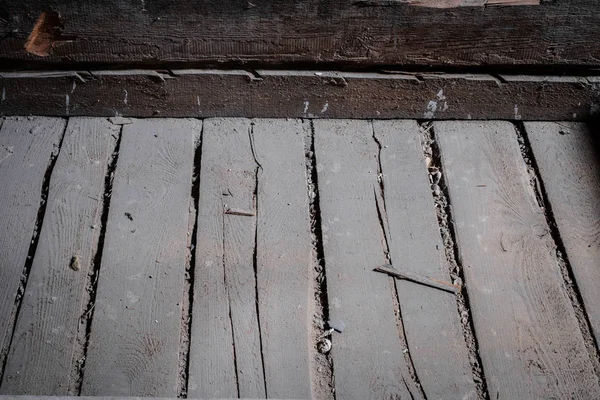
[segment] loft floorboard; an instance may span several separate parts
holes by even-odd
[[[214,118],[210,119],[138,119],[11,117],[0,122],[0,400],[91,399],[189,398],[372,399],[599,398],[598,303],[600,252],[600,155],[595,138],[584,123],[514,123],[503,121],[402,121]],[[387,276],[372,269],[389,264],[401,273],[418,275],[421,282]],[[461,286],[457,295],[421,283],[433,280]]]

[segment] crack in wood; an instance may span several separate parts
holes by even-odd
[[[429,174],[435,174],[438,183],[432,183],[432,195],[435,205],[438,224],[444,247],[445,256],[449,266],[449,272],[454,284],[462,285],[462,289],[456,295],[457,310],[460,317],[464,339],[469,353],[469,361],[479,400],[490,400],[482,361],[479,352],[479,347],[473,323],[467,290],[464,284],[464,278],[462,265],[456,239],[456,234],[454,230],[448,191],[440,151],[438,146],[432,121],[422,121],[420,125],[423,135],[423,150],[426,161],[426,166]]]
[[[376,158],[377,160],[377,179],[379,186],[379,191],[374,185],[374,194],[377,213],[383,237],[384,255],[389,264],[392,264],[390,249],[390,243],[392,239],[389,230],[389,226],[386,203],[385,202],[385,188],[384,175],[381,160],[382,145],[376,134],[372,121],[371,120],[372,137],[377,146],[378,150]],[[427,400],[427,397],[424,391],[414,365],[407,340],[399,297],[397,283],[395,278],[391,277],[392,285],[392,295],[394,307],[394,311],[396,314],[396,324],[398,329],[399,337],[403,351],[405,362],[413,384],[415,385],[422,399]],[[412,398],[414,398],[412,391],[408,390]],[[402,378],[406,386],[405,377]]]
[[[521,152],[521,155],[527,167],[528,174],[530,175],[530,184],[536,198],[537,203],[544,215],[551,238],[555,245],[555,250],[557,262],[564,283],[564,287],[571,302],[581,332],[593,366],[596,374],[600,380],[600,350],[594,335],[592,335],[592,326],[581,295],[563,240],[557,226],[553,211],[536,162],[524,124],[520,122],[513,122],[513,124]]]

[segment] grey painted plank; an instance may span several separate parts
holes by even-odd
[[[190,362],[189,395],[203,397],[233,396],[265,398],[265,390],[256,302],[256,287],[253,261],[254,252],[256,216],[250,216],[226,214],[225,209],[239,209],[255,215],[255,166],[249,135],[250,119],[209,119],[204,121],[198,219],[198,231],[196,247],[195,297],[193,309]]]
[[[599,149],[586,125],[566,122],[556,123],[547,123],[525,123],[526,129],[542,181],[574,275],[586,309],[596,341],[600,342],[600,268],[600,208],[598,204],[600,197],[600,166]]]
[[[40,196],[45,173],[52,154],[56,154],[66,122],[64,119],[55,118],[31,117],[29,118],[9,118],[4,121],[0,130],[0,203],[0,240],[0,347],[0,364],[2,360],[2,349],[7,349],[11,338],[13,319],[11,313],[19,287],[22,273],[26,260],[40,205]]]
[[[87,396],[37,396],[15,395],[0,395],[0,400],[144,400],[148,399],[157,400],[175,400],[175,397],[168,398],[150,397],[121,397]],[[232,400],[238,398],[231,398],[227,399],[223,398],[214,399],[206,398],[201,399],[199,398],[193,398],[189,397],[190,400]],[[244,400],[252,400],[247,398]],[[284,399],[287,400],[293,400],[291,399]]]
[[[69,121],[60,153],[52,174],[49,190],[45,218],[19,316],[0,392],[14,394],[67,395],[73,378],[72,369],[77,361],[75,351],[78,331],[86,328],[78,323],[86,305],[83,301],[87,279],[97,247],[103,201],[104,182],[109,158],[113,151],[119,128],[103,118],[74,118]],[[71,260],[76,255],[79,259],[79,270],[70,269]]]
[[[451,281],[439,229],[421,142],[422,135],[416,121],[373,121],[374,132],[382,147],[380,156],[385,202],[389,224],[389,234],[390,256],[394,267],[445,281]],[[416,371],[424,391],[429,399],[476,399],[477,395],[456,303],[455,295],[399,279],[397,283],[398,296],[408,345]]]
[[[82,388],[83,395],[100,395],[177,396],[179,341],[184,277],[185,273],[190,196],[194,150],[194,134],[200,130],[201,121],[185,119],[153,119],[149,120],[134,120],[132,124],[124,125],[118,162],[115,174],[93,320]]]
[[[265,369],[265,378],[268,397],[297,398],[311,398],[310,369],[310,352],[313,348],[309,335],[312,313],[309,307],[309,300],[313,268],[304,149],[304,137],[309,125],[299,120],[276,120],[260,119],[254,121],[253,133],[255,153],[260,167],[258,172],[257,231],[257,258],[256,263],[258,282],[259,311]]]
[[[358,120],[314,120],[315,152],[318,174],[330,318],[344,321],[346,328],[342,334],[334,335],[332,354],[337,399],[358,399],[411,398],[408,387],[411,383],[404,359],[398,329],[395,322],[393,299],[393,280],[386,275],[372,271],[374,267],[387,263],[384,254],[384,239],[376,208],[375,191],[379,189],[377,178],[377,145],[372,136],[372,127],[370,121]]]
[[[439,142],[450,195],[459,251],[464,270],[474,324],[489,391],[491,398],[539,399],[544,398],[599,398],[600,389],[571,304],[566,292],[555,254],[555,247],[543,214],[537,203],[519,147],[513,125],[507,122],[441,122],[433,125]]]

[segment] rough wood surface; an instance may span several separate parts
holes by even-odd
[[[341,320],[347,327],[342,334],[333,336],[332,354],[337,398],[367,399],[408,398],[420,395],[414,389],[405,361],[395,320],[393,298],[393,278],[374,272],[372,268],[386,263],[383,232],[378,217],[375,195],[375,190],[379,190],[377,157],[378,151],[377,145],[372,136],[372,127],[370,121],[332,120],[314,120],[315,155],[317,162],[324,249],[325,256],[330,319]]]
[[[380,156],[386,215],[389,223],[389,235],[390,257],[394,267],[412,273],[429,276],[440,281],[451,281],[440,234],[421,141],[422,135],[416,121],[374,121],[373,126],[374,134],[381,146]],[[459,313],[454,295],[406,281],[397,281],[398,296],[409,350],[423,389],[428,399],[441,398],[470,399],[477,398],[467,349],[461,326]]]
[[[35,227],[41,200],[41,194],[44,177],[52,155],[58,153],[58,146],[66,123],[63,119],[34,117],[30,119],[18,118],[10,118],[0,122],[0,188],[0,247],[0,347],[0,366],[3,361],[10,342],[15,317],[12,313],[17,293],[22,293],[20,286],[23,272]]]
[[[509,7],[487,6],[499,1],[469,1],[479,6],[440,9],[410,5],[416,0],[301,0],[282,0],[275,2],[242,2],[235,0],[176,1],[162,0],[132,2],[125,0],[108,0],[101,3],[83,3],[73,0],[49,3],[43,0],[0,1],[0,62],[22,60],[37,64],[105,62],[109,63],[220,62],[253,62],[278,64],[287,62],[324,63],[341,63],[354,65],[393,64],[460,65],[529,65],[534,64],[557,65],[574,64],[597,65],[600,58],[600,46],[595,39],[600,36],[600,15],[598,2],[594,0],[566,0],[547,2],[540,6],[515,6]],[[51,54],[45,58],[27,53],[24,46],[41,14],[54,10],[60,17],[59,22],[50,21],[46,29],[52,33],[45,40]],[[505,4],[531,4],[526,0],[501,2]],[[428,4],[467,2],[431,0]]]
[[[256,270],[258,281],[258,302],[267,393],[268,397],[297,398],[311,398],[311,389],[309,365],[309,350],[313,349],[309,334],[313,314],[309,308],[309,300],[313,268],[304,149],[305,130],[310,129],[308,123],[300,120],[260,120],[253,120],[253,146],[256,159],[258,194],[257,205]]]
[[[204,397],[231,397],[266,398],[257,310],[256,285],[254,266],[255,232],[256,225],[255,210],[255,165],[250,138],[250,119],[209,119],[204,122],[198,218],[198,231],[196,247],[195,295],[193,305],[191,340],[189,395]],[[228,214],[227,210],[234,209],[245,210],[248,215]]]
[[[189,214],[188,207],[190,198],[194,152],[194,134],[200,131],[201,121],[162,119],[158,120],[137,120],[123,127],[119,157],[115,174],[91,332],[82,390],[83,395],[102,395],[177,396],[179,342]]]
[[[78,331],[86,328],[79,323],[86,306],[84,302],[87,280],[97,248],[104,193],[104,181],[109,160],[114,148],[118,127],[101,118],[72,118],[68,124],[60,153],[52,173],[47,202],[46,215],[30,273],[0,392],[10,394],[67,395],[73,379],[72,370],[81,355],[74,352],[77,345]],[[78,268],[74,271],[71,261],[76,256],[78,260]]]
[[[0,73],[0,114],[9,115],[99,116],[112,117],[116,115],[135,117],[230,117],[369,118],[558,120],[583,120],[599,113],[600,91],[594,78],[575,77],[448,74],[393,74],[305,71],[257,71],[258,76],[245,71],[191,70],[173,70],[171,74],[149,70],[19,73]]]
[[[108,397],[104,396],[49,396],[5,395],[0,395],[0,400],[148,400],[148,397],[116,397],[112,396]],[[214,399],[207,398],[190,398],[190,400],[251,400],[253,399],[223,398]],[[174,397],[168,398],[154,397],[153,400],[175,400],[178,398]],[[269,398],[273,400],[278,400],[276,399]],[[292,399],[284,399],[287,400],[294,400]]]
[[[597,204],[600,199],[600,161],[598,145],[585,124],[563,123],[526,123],[525,127],[530,141],[536,163],[563,243],[589,318],[597,343],[600,341],[600,267],[600,208]]]
[[[555,247],[543,214],[537,203],[519,147],[514,127],[509,122],[441,122],[433,124],[440,146],[443,166],[447,178],[459,253],[463,265],[473,318],[489,392],[491,398],[537,399],[542,398],[599,398],[600,388],[562,278],[555,252]]]

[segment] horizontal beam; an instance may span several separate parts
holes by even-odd
[[[173,117],[261,117],[463,119],[585,120],[600,113],[600,77],[508,76],[453,74],[395,74],[305,71],[179,70],[171,71],[125,70],[121,71],[50,72],[0,73],[0,114],[5,115]]]
[[[71,63],[148,63],[153,64],[180,62],[281,64],[298,63],[337,63],[341,65],[420,65],[437,66],[534,65],[558,66],[573,65],[600,66],[600,2],[595,0],[531,0],[289,0],[267,1],[245,0],[158,0],[146,1],[112,0],[94,1],[0,0],[0,64],[15,60],[50,64]]]

